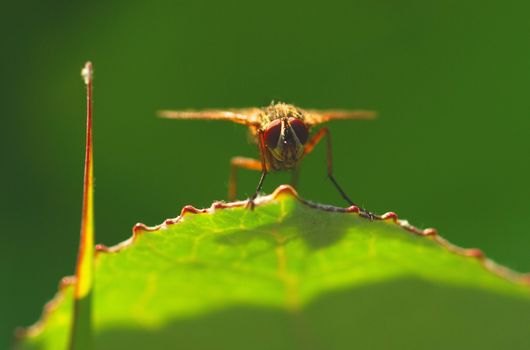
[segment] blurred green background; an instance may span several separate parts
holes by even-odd
[[[256,146],[248,143],[244,126],[221,122],[160,120],[154,116],[157,109],[262,106],[276,99],[309,108],[369,108],[381,112],[377,121],[339,121],[329,124],[333,137],[336,178],[355,201],[378,213],[393,211],[420,227],[436,227],[444,237],[461,246],[482,248],[491,258],[519,271],[530,271],[530,239],[526,213],[530,212],[530,115],[530,59],[528,3],[512,1],[386,1],[266,2],[229,1],[163,2],[117,1],[72,2],[54,1],[12,2],[3,6],[0,24],[2,35],[1,75],[2,137],[2,195],[0,247],[1,286],[0,291],[0,349],[8,346],[14,327],[33,323],[39,316],[43,305],[55,292],[60,277],[73,272],[80,224],[85,113],[85,94],[79,71],[86,60],[92,60],[95,67],[95,152],[97,241],[111,245],[127,238],[137,221],[153,225],[175,216],[186,203],[201,207],[226,197],[230,156],[257,156]],[[338,205],[345,204],[325,176],[325,150],[322,146],[304,161],[299,191],[305,198]],[[260,174],[241,171],[239,197],[252,193]],[[265,187],[267,193],[290,178],[284,174],[268,177]]]

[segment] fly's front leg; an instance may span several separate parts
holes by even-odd
[[[257,197],[259,193],[262,189],[263,183],[267,173],[266,169],[263,169],[255,192],[254,195],[249,198],[249,201],[247,206],[252,210],[254,207],[254,201]]]
[[[261,175],[255,192],[249,199],[247,206],[252,210],[254,207],[254,202],[262,188],[267,172],[267,168],[264,156],[264,143],[262,133],[258,132],[259,147],[261,160],[243,157],[235,157],[231,159],[231,171],[229,181],[229,195],[228,193],[229,200],[234,201],[237,195],[237,169],[242,168],[252,170],[261,171]]]
[[[228,197],[230,201],[236,200],[237,194],[237,172],[238,168],[245,168],[243,169],[262,171],[262,163],[258,160],[250,158],[242,157],[233,157],[231,160],[231,169],[229,181],[229,190]],[[258,190],[260,190],[264,179],[260,179],[260,183],[258,186]]]
[[[347,195],[343,190],[335,179],[333,175],[332,166],[332,151],[331,136],[328,128],[324,127],[317,132],[309,141],[305,147],[304,152],[305,154],[309,154],[324,136],[327,136],[327,171],[328,177],[345,201],[354,206],[358,207],[360,210],[362,215],[374,220],[374,215],[363,208],[355,204]]]
[[[254,194],[249,200],[247,206],[249,208],[252,210],[254,209],[254,201],[257,197],[259,193],[262,189],[263,183],[268,172],[267,168],[267,164],[265,160],[266,154],[264,135],[262,131],[258,131],[257,135],[258,141],[258,145],[261,161],[261,166],[260,170],[262,172],[257,186]]]

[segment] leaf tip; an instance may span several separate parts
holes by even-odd
[[[281,185],[275,189],[275,190],[272,194],[272,198],[277,199],[283,197],[281,196],[293,197],[297,199],[299,199],[300,198],[297,192],[292,186],[284,184],[285,185]]]

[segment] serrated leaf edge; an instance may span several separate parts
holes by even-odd
[[[373,215],[373,221],[384,221],[395,224],[410,233],[424,237],[429,237],[435,242],[452,253],[465,257],[476,258],[486,270],[510,282],[526,286],[530,288],[530,273],[519,273],[497,263],[486,256],[482,250],[475,248],[462,248],[451,243],[439,235],[438,231],[433,228],[420,229],[412,225],[406,220],[399,219],[398,215],[393,212],[388,212],[382,215]],[[219,209],[227,209],[248,206],[248,200],[229,202],[216,201],[208,208],[199,209],[189,205],[184,206],[177,217],[168,219],[156,226],[148,226],[142,223],[137,223],[132,230],[132,236],[128,239],[113,246],[108,246],[101,244],[95,245],[95,259],[101,254],[111,254],[118,253],[132,245],[139,235],[165,229],[169,226],[177,224],[188,214],[210,214]],[[288,185],[280,185],[272,194],[258,197],[253,201],[256,206],[264,204],[284,196],[291,196],[303,204],[315,209],[331,212],[346,213],[354,213],[367,220],[371,220],[357,206],[339,207],[313,202],[300,197],[295,189]],[[58,291],[51,301],[45,304],[41,317],[35,324],[25,328],[18,328],[15,332],[17,340],[29,336],[35,336],[43,330],[50,313],[54,311],[63,298],[65,288],[75,283],[75,276],[67,276],[61,280]]]

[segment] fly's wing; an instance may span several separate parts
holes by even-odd
[[[260,121],[260,114],[261,110],[257,108],[247,108],[243,109],[216,110],[212,109],[195,111],[195,110],[178,111],[166,110],[159,111],[158,115],[163,118],[174,119],[194,119],[227,120],[246,125],[253,126],[259,125]]]
[[[377,113],[373,111],[361,110],[327,110],[307,109],[304,118],[306,123],[312,126],[332,120],[341,119],[373,119],[377,117]]]

